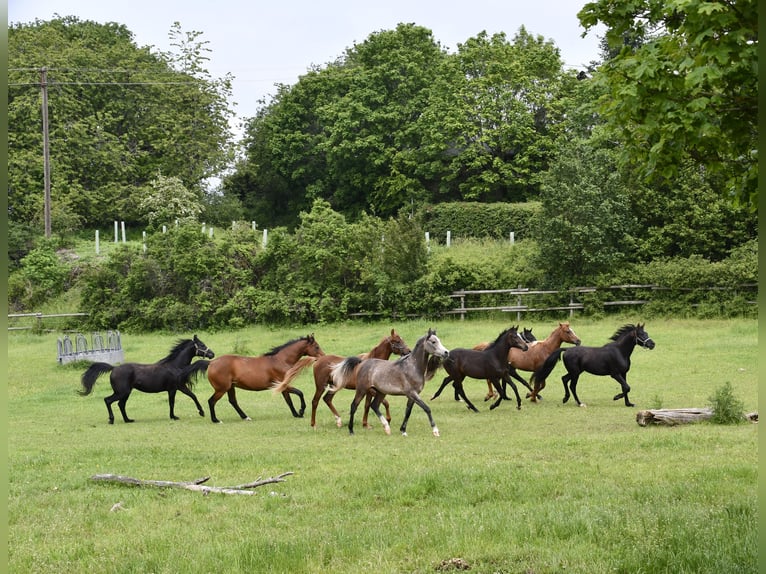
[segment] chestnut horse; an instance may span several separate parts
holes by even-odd
[[[325,354],[312,334],[285,343],[260,356],[254,357],[235,355],[223,355],[211,361],[198,361],[193,365],[198,366],[191,375],[206,370],[208,379],[215,392],[208,401],[211,418],[214,423],[222,422],[215,416],[215,403],[227,392],[230,403],[243,420],[251,420],[238,405],[235,392],[237,388],[247,390],[260,391],[272,388],[273,384],[280,381],[288,370],[303,356],[319,357]],[[300,390],[288,386],[281,392],[294,417],[302,417],[305,411],[305,401]],[[296,394],[301,402],[300,411],[296,411],[289,394]]]
[[[523,352],[516,348],[511,348],[508,355],[509,375],[523,384],[529,391],[526,396],[533,402],[537,401],[538,396],[528,382],[521,377],[515,369],[519,369],[528,372],[533,372],[540,368],[551,353],[560,347],[565,342],[579,346],[582,342],[572,329],[569,322],[560,322],[547,338],[530,345],[527,351]],[[490,381],[488,381],[488,393],[484,401],[493,398],[496,394]]]
[[[309,363],[314,362],[313,371],[315,386],[315,392],[312,402],[311,427],[316,429],[316,414],[320,398],[325,402],[335,417],[336,425],[340,428],[342,424],[341,416],[334,406],[333,401],[336,392],[341,389],[332,387],[331,369],[346,357],[335,355],[325,355],[317,358],[308,358],[300,361],[287,371],[282,382],[274,387],[274,392],[282,392]],[[400,356],[410,353],[410,349],[398,333],[393,328],[390,335],[385,337],[366,354],[358,355],[362,359],[373,358],[377,359],[388,360],[393,353]],[[371,389],[366,398],[363,420],[363,426],[369,429],[368,416],[371,401],[375,391]],[[383,399],[382,403],[385,407],[387,420],[391,422],[390,407],[388,400]],[[345,388],[352,390],[356,389],[353,378]]]

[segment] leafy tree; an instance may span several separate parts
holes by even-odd
[[[150,181],[147,192],[139,201],[138,210],[153,230],[158,230],[163,225],[170,225],[176,222],[183,225],[197,221],[197,216],[201,213],[203,208],[199,196],[185,188],[179,178],[159,175],[154,179]]]
[[[542,209],[534,234],[540,250],[539,266],[547,270],[548,281],[557,287],[572,286],[611,270],[634,257],[636,225],[630,207],[630,194],[621,171],[617,168],[616,151],[591,140],[574,142],[562,151],[544,177],[541,193]]]
[[[552,42],[531,34],[522,26],[510,43],[503,32],[490,37],[484,32],[458,46],[458,52],[446,59],[430,95],[429,106],[419,120],[418,128],[423,132],[423,153],[417,153],[417,173],[435,184],[435,200],[517,201],[536,196],[539,184],[537,175],[545,170],[556,147],[565,110],[561,106],[563,94],[574,88],[575,75],[563,72],[559,51]]]
[[[98,24],[71,16],[26,24],[12,24],[9,28],[9,99],[8,103],[9,137],[9,219],[29,223],[43,220],[43,175],[40,88],[40,70],[47,67],[52,201],[56,216],[66,215],[66,227],[91,226],[105,219],[141,220],[135,208],[140,190],[159,173],[179,178],[185,187],[201,193],[206,179],[220,172],[229,160],[229,79],[212,80],[203,69],[205,46],[196,33],[190,33],[184,42],[178,25],[170,32],[178,41],[179,55],[158,54],[149,47],[137,47],[129,30],[120,24]]]
[[[636,0],[629,2],[598,0],[586,4],[578,15],[586,31],[600,23],[607,27],[606,38],[613,57],[600,67],[594,78],[606,88],[600,111],[624,142],[623,160],[637,166],[645,177],[672,180],[689,157],[703,166],[707,172],[726,181],[725,193],[754,208],[757,201],[758,74],[757,69],[757,4],[755,0]]]

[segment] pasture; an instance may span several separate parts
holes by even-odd
[[[473,573],[688,573],[757,571],[757,424],[723,426],[704,423],[671,427],[639,427],[634,420],[638,409],[704,407],[715,390],[728,381],[748,412],[757,410],[757,320],[647,320],[646,329],[657,345],[654,350],[635,349],[628,378],[634,409],[611,399],[620,389],[612,379],[584,374],[577,391],[587,408],[562,403],[561,362],[553,371],[537,405],[523,398],[521,411],[509,400],[490,411],[484,381],[465,379],[464,391],[481,412],[473,413],[447,388],[437,400],[428,400],[446,375],[441,368],[422,391],[442,435],[434,438],[423,410],[414,407],[405,438],[398,433],[406,399],[389,396],[393,418],[391,437],[372,416],[373,429],[337,427],[325,403],[319,405],[316,431],[309,426],[310,415],[294,419],[280,395],[239,390],[236,397],[252,421],[242,421],[225,399],[216,406],[222,425],[210,423],[207,401],[213,390],[203,377],[193,388],[207,414],[201,418],[190,398],[177,394],[174,422],[168,416],[167,395],[133,392],[126,406],[134,424],[108,423],[103,398],[112,393],[106,376],[88,397],[77,396],[84,367],[56,364],[56,334],[8,333],[9,572],[55,574],[86,572],[156,574],[239,572],[277,573],[442,572],[466,570]],[[255,327],[240,331],[197,333],[218,356],[227,353],[258,355],[289,340],[313,332],[324,352],[347,356],[367,351],[394,327],[410,346],[432,326],[447,349],[490,341],[511,324],[499,317],[480,321],[439,320],[310,326],[296,329]],[[91,475],[110,473],[155,480],[189,481],[210,475],[209,486],[236,485],[293,471],[284,482],[256,488],[252,497],[92,482]],[[151,363],[164,357],[175,342],[195,333],[122,335],[126,361]],[[643,319],[609,317],[598,321],[574,318],[571,324],[584,345],[602,346],[622,324]],[[556,327],[556,321],[530,319],[521,323],[542,340]],[[314,387],[311,369],[305,369],[294,382],[310,402]],[[353,392],[341,390],[334,402],[346,424]]]

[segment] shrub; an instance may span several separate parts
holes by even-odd
[[[709,399],[713,414],[711,421],[718,424],[737,424],[745,421],[744,414],[744,403],[734,395],[731,383],[727,381],[723,386],[719,387]]]

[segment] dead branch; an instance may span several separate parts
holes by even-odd
[[[294,474],[291,472],[286,472],[277,476],[261,480],[260,478],[254,482],[230,487],[224,487],[206,486],[202,484],[208,481],[211,477],[204,477],[193,481],[185,482],[154,480],[145,480],[127,476],[111,474],[99,474],[91,476],[91,480],[106,482],[114,482],[139,486],[147,486],[165,488],[178,488],[201,492],[205,495],[212,493],[252,495],[256,493],[252,490],[247,490],[267,484],[279,482],[284,482],[284,477]]]
[[[636,421],[641,426],[646,426],[650,424],[662,424],[670,426],[680,424],[693,423],[707,420],[713,417],[713,410],[710,408],[684,408],[680,409],[667,409],[645,410],[636,413]],[[758,412],[743,414],[744,418],[752,422],[758,422]]]

